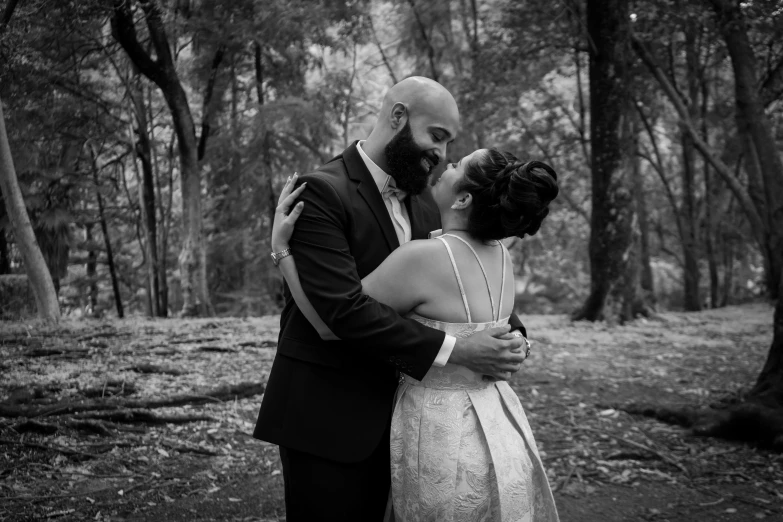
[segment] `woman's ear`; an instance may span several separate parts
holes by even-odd
[[[472,194],[468,192],[462,192],[458,194],[457,193],[457,197],[450,209],[459,210],[464,210],[468,208],[472,203]]]
[[[402,102],[396,102],[392,108],[390,115],[390,121],[391,127],[395,130],[403,126],[407,120],[408,114],[407,107]]]

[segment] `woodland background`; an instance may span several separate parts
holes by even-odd
[[[108,520],[283,519],[282,483],[276,451],[249,437],[275,350],[282,281],[269,260],[269,230],[278,192],[288,174],[313,169],[370,132],[385,89],[415,73],[444,83],[459,102],[463,129],[450,151],[452,161],[479,147],[494,146],[555,166],[562,191],[538,235],[509,242],[517,274],[517,308],[535,342],[535,355],[511,381],[531,419],[563,520],[773,520],[783,512],[783,167],[783,2],[776,0],[86,0],[8,0],[0,6],[0,498],[0,520],[81,519]]]
[[[518,271],[518,309],[531,313],[572,312],[589,296],[592,177],[590,87],[586,5],[580,2],[479,0],[317,1],[279,0],[121,2],[7,1],[0,40],[0,89],[11,151],[30,218],[65,314],[94,316],[153,315],[264,315],[280,309],[281,281],[267,256],[270,221],[281,184],[291,172],[311,170],[369,132],[386,88],[411,73],[439,80],[454,93],[461,110],[463,131],[449,153],[455,159],[479,147],[494,146],[552,163],[560,175],[561,194],[541,234],[512,245]],[[623,111],[623,160],[612,195],[599,203],[605,213],[617,209],[625,236],[607,255],[622,261],[633,242],[640,287],[648,307],[691,311],[745,302],[768,293],[764,256],[742,202],[695,144],[673,102],[621,33],[615,45],[626,47],[626,102],[612,105]],[[628,17],[624,33],[643,43],[699,136],[746,193],[754,192],[746,152],[735,119],[734,70],[714,11],[709,2],[652,0],[621,4]],[[781,142],[783,38],[781,2],[743,2],[741,14],[752,51],[759,94],[778,148]],[[9,221],[0,205],[0,274],[25,272]]]

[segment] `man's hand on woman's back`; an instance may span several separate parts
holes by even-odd
[[[526,357],[523,348],[524,338],[510,335],[510,324],[481,331],[465,338],[458,338],[448,362],[465,366],[475,372],[501,380],[508,380],[512,374],[519,370]]]

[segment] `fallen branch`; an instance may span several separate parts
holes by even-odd
[[[150,374],[154,373],[178,376],[187,372],[175,368],[147,363],[140,363],[129,367],[123,368],[126,371],[133,371],[144,374]]]
[[[111,431],[109,425],[99,421],[85,420],[70,420],[66,422],[67,426],[78,430],[85,431],[103,436],[111,436]]]
[[[138,424],[182,424],[200,421],[215,421],[215,418],[205,415],[195,415],[173,416],[157,415],[149,411],[143,410],[133,410],[127,409],[125,410],[102,412],[81,412],[74,416],[79,419],[93,419],[123,423]]]
[[[605,435],[625,444],[648,452],[656,455],[664,461],[678,468],[686,474],[690,479],[690,471],[683,465],[672,457],[645,445],[605,431],[584,426],[574,426],[574,429],[592,432]]]
[[[8,439],[0,438],[0,444],[13,445],[19,445],[39,449],[58,452],[67,455],[74,455],[83,456],[91,458],[96,458],[99,456],[91,453],[87,453],[59,446],[51,445],[47,445],[29,442],[16,441]]]
[[[237,350],[230,348],[218,346],[210,345],[202,346],[198,347],[198,351],[206,352],[229,353],[236,353]]]
[[[577,469],[577,465],[573,465],[570,470],[566,477],[554,488],[553,492],[556,492],[561,490],[565,488],[570,480],[572,476]]]
[[[204,338],[197,338],[181,339],[169,340],[167,344],[194,344],[206,342],[212,342],[221,340],[221,337],[208,337]]]
[[[173,450],[183,453],[187,452],[210,456],[218,456],[220,453],[197,446],[188,446],[164,440],[160,443],[166,447]]]
[[[770,504],[767,504],[731,493],[724,492],[720,493],[714,491],[708,488],[693,487],[698,491],[701,491],[722,499],[725,498],[767,510],[776,513],[781,513],[782,511],[774,507]]]
[[[103,338],[116,337],[127,336],[132,335],[128,332],[107,331],[105,332],[98,332],[81,336],[75,339],[78,342],[83,342],[98,338]]]
[[[26,420],[28,421],[21,422],[11,427],[18,433],[35,433],[45,435],[51,435],[57,432],[59,428],[56,425],[44,423],[33,420]]]
[[[195,405],[213,402],[221,402],[256,396],[263,393],[266,385],[258,383],[242,383],[237,385],[224,386],[199,394],[183,394],[161,399],[143,400],[138,400],[118,398],[98,399],[85,401],[61,403],[45,406],[35,406],[25,407],[6,403],[0,405],[0,416],[12,418],[21,417],[33,418],[47,416],[79,413],[93,411],[116,411],[134,409],[150,409],[188,405]]]

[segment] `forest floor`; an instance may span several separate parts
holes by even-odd
[[[277,448],[250,437],[276,346],[277,317],[243,319],[66,321],[57,330],[23,322],[0,322],[0,521],[43,520],[150,521],[229,520],[263,521],[285,520],[281,471]],[[664,313],[659,319],[618,326],[569,321],[565,316],[523,316],[533,339],[533,355],[511,382],[525,407],[553,487],[562,521],[714,521],[783,520],[783,456],[737,443],[693,436],[685,429],[621,411],[618,407],[632,402],[703,406],[740,395],[757,376],[771,341],[771,306],[757,304],[698,313]]]

